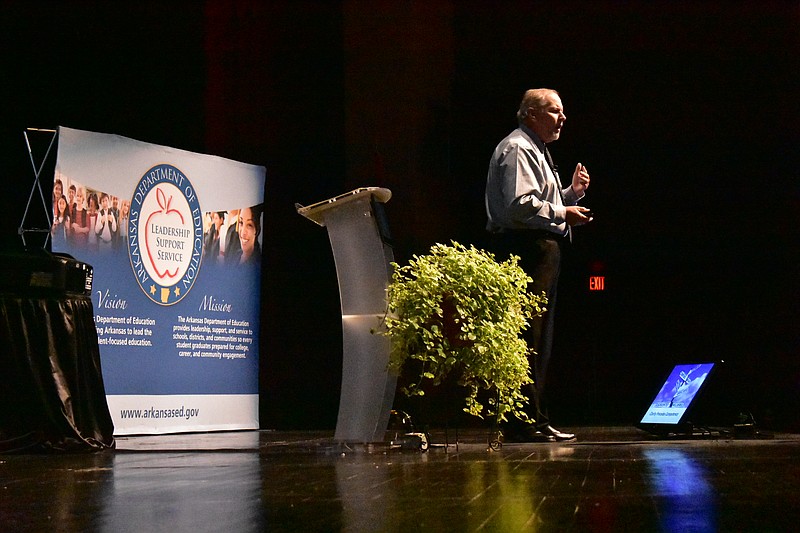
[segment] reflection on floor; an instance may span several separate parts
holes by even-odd
[[[565,428],[578,433],[578,440],[570,443],[506,444],[494,451],[488,444],[488,434],[479,431],[433,432],[428,452],[380,445],[343,446],[332,441],[332,432],[238,432],[117,438],[117,450],[92,454],[0,454],[0,531],[197,531],[579,531],[791,531],[800,522],[800,435],[780,435],[755,439],[714,438],[658,440],[635,428],[608,428]]]

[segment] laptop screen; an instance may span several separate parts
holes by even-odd
[[[653,424],[676,425],[681,423],[685,414],[696,397],[716,363],[700,363],[698,364],[681,364],[674,367],[655,398],[648,408],[640,424]]]

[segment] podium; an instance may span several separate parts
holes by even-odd
[[[296,205],[297,212],[316,223],[327,228],[335,262],[340,294],[343,336],[343,369],[338,417],[334,439],[338,441],[367,443],[382,441],[387,428],[396,386],[397,377],[388,372],[390,338],[372,331],[377,330],[386,311],[386,289],[390,280],[393,255],[390,236],[383,206],[391,197],[391,190],[369,186],[308,206]]]

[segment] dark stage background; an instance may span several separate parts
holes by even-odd
[[[596,222],[578,230],[562,276],[552,386],[554,419],[561,424],[635,423],[673,362],[726,359],[726,372],[716,379],[715,422],[728,423],[740,412],[751,412],[763,426],[799,429],[800,369],[797,310],[798,292],[798,70],[799,2],[491,2],[429,1],[262,2],[254,0],[221,2],[52,2],[0,1],[0,172],[2,176],[3,250],[21,248],[17,232],[33,177],[22,133],[25,127],[53,128],[59,125],[108,133],[263,165],[267,168],[261,379],[264,428],[330,428],[335,425],[341,364],[341,338],[336,277],[326,232],[295,213],[294,202],[307,204],[362,186],[388,186],[395,195],[387,206],[400,262],[438,242],[483,243],[483,188],[489,156],[497,142],[515,126],[514,114],[524,89],[545,85],[560,90],[568,118],[562,137],[551,149],[563,170],[584,162],[593,177],[586,204],[596,212]],[[459,424],[445,398],[422,408],[430,418]],[[588,276],[605,275],[605,292],[589,292]]]

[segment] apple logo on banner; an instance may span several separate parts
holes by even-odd
[[[161,305],[172,305],[180,301],[191,289],[198,274],[202,255],[203,237],[202,215],[198,199],[188,178],[177,168],[168,164],[160,164],[147,171],[137,185],[132,198],[128,231],[129,253],[133,270],[140,288],[152,301]]]

